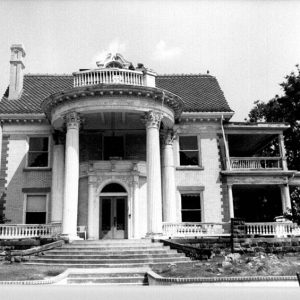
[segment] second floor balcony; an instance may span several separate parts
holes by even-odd
[[[289,126],[282,124],[271,124],[263,123],[259,124],[249,123],[231,123],[224,126],[225,132],[225,139],[223,155],[226,158],[224,162],[224,169],[227,171],[239,172],[264,171],[287,171],[286,154],[285,150],[283,132]]]

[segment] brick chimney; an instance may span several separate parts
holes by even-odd
[[[13,44],[10,49],[11,49],[10,71],[10,75],[9,94],[8,99],[10,100],[14,100],[18,99],[21,95],[23,87],[23,70],[25,67],[23,61],[24,58],[26,54],[24,48],[22,44]]]

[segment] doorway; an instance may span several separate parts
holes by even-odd
[[[100,230],[101,236],[100,238],[105,239],[122,239],[126,238],[127,229],[126,214],[126,197],[111,196],[109,197],[101,197],[101,226]]]
[[[114,183],[112,183],[104,187],[100,195],[100,206],[99,204],[100,212],[100,225],[99,223],[100,231],[99,239],[123,239],[127,238],[127,231],[128,225],[127,214],[128,216],[127,207],[127,194],[125,189],[121,185]]]

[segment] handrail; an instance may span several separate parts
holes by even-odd
[[[290,222],[259,222],[251,223],[253,222],[245,223],[246,229],[246,234],[251,235],[257,235],[266,236],[270,235],[275,236],[280,236],[284,237],[289,235],[293,236],[298,235],[300,235],[300,226],[294,223]]]

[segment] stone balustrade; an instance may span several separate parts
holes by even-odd
[[[28,238],[42,237],[47,238],[54,237],[60,234],[61,232],[61,225],[62,224],[59,223],[55,224],[14,224],[8,225],[4,224],[0,224],[0,239],[7,239]]]
[[[219,236],[230,235],[228,231],[226,229],[227,223],[210,223],[190,222],[174,223],[168,222],[164,222],[163,225],[163,235],[165,236],[172,237],[195,236]]]
[[[230,160],[230,165],[231,169],[238,169],[242,170],[249,169],[256,169],[254,170],[261,169],[282,169],[282,161],[281,157],[231,157]]]
[[[139,71],[135,71],[124,69],[116,69],[110,68],[108,69],[97,69],[78,72],[73,73],[74,79],[74,87],[79,87],[92,85],[103,84],[121,84],[128,85],[145,86],[144,81],[144,77],[143,72]]]
[[[246,229],[246,234],[249,235],[270,236],[282,237],[291,236],[300,236],[300,226],[294,223],[290,222],[262,222],[258,223],[245,223]]]

